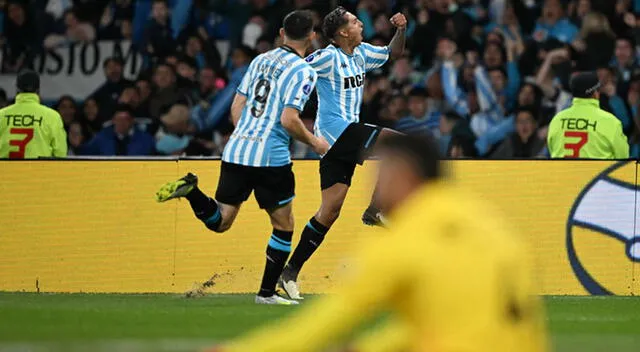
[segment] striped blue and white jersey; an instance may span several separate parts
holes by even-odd
[[[382,66],[387,62],[390,52],[389,47],[379,47],[363,43],[354,49],[353,55],[349,55],[334,45],[329,45],[325,49],[321,49],[308,56],[306,60],[316,71],[318,75],[317,91],[318,97],[318,109],[314,130],[316,135],[324,137],[332,146],[349,124],[359,122],[359,118],[363,96],[365,77],[366,72],[373,70]]]
[[[288,47],[283,46],[262,54],[255,58],[250,65],[236,92],[247,97],[247,101],[237,125],[223,152],[222,158],[225,162],[255,167],[275,167],[287,165],[291,163],[289,146],[291,138],[281,124],[281,116],[285,107],[290,107],[302,111],[317,80],[317,74],[305,60]]]

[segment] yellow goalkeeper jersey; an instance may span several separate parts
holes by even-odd
[[[0,158],[19,159],[25,159],[44,157],[65,157],[67,153],[67,139],[62,120],[58,112],[40,104],[40,100],[37,94],[31,93],[21,93],[16,96],[16,103],[0,110]]]
[[[441,184],[427,186],[392,217],[390,233],[372,243],[368,243],[354,262],[353,270],[338,292],[318,299],[281,321],[222,347],[221,352],[245,352],[322,351],[338,342],[363,322],[378,312],[391,310],[394,314],[392,326],[387,326],[378,333],[368,334],[368,341],[356,345],[355,351],[465,352],[469,351],[530,352],[547,350],[544,316],[532,276],[528,253],[518,235],[504,224],[497,215],[467,193]]]
[[[574,98],[571,107],[560,112],[554,117],[549,126],[548,137],[548,147],[552,158],[579,158],[602,159],[625,159],[629,157],[629,146],[625,135],[620,120],[613,115],[599,108],[599,101],[595,99]]]

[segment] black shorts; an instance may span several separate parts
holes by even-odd
[[[255,193],[255,197],[261,209],[272,209],[287,204],[292,201],[295,196],[295,182],[294,175],[292,171],[292,164],[279,167],[254,167],[224,162],[222,162],[221,171],[215,198],[219,202],[232,205],[239,205],[248,199],[253,190]]]
[[[368,153],[373,147],[382,130],[382,127],[368,124],[358,123],[352,123],[347,127],[324,157],[320,160],[320,167],[321,189],[324,190],[338,183],[346,184],[347,186],[351,186],[351,181],[357,164],[362,165]]]

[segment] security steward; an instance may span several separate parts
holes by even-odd
[[[595,72],[577,73],[570,81],[571,92],[574,96],[571,107],[558,113],[550,123],[547,141],[548,148],[552,158],[610,159],[627,159],[629,155],[629,147],[626,135],[623,132],[621,121],[613,115],[601,109],[599,105],[600,91],[599,93],[600,83]]]
[[[67,153],[67,139],[62,120],[58,112],[41,104],[39,96],[40,80],[39,76],[36,72],[29,70],[23,70],[18,74],[16,82],[17,93],[15,103],[0,110],[0,158],[7,159],[33,159],[43,157],[65,157]]]

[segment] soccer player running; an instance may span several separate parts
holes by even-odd
[[[30,70],[24,70],[18,74],[16,82],[17,94],[15,103],[0,110],[0,158],[19,159],[30,159],[44,157],[67,157],[67,139],[61,116],[57,111],[40,104],[39,92],[40,84],[39,74]]]
[[[311,12],[306,11],[294,11],[285,17],[281,34],[284,38],[284,45],[261,55],[253,60],[238,89],[231,109],[231,113],[235,129],[223,152],[220,178],[214,200],[203,193],[197,186],[198,178],[190,173],[177,181],[165,184],[156,194],[157,201],[161,202],[184,196],[189,202],[197,218],[204,222],[207,228],[215,232],[225,232],[231,227],[242,204],[253,191],[260,208],[266,210],[274,227],[266,252],[267,260],[259,292],[254,301],[259,304],[297,304],[297,302],[280,297],[275,292],[277,281],[289,255],[293,230],[292,201],[294,197],[294,179],[289,148],[290,136],[312,146],[315,152],[324,155],[330,146],[323,138],[314,136],[305,127],[299,116],[316,82],[317,74],[302,58],[315,36]]]
[[[385,47],[378,47],[362,42],[363,23],[357,17],[339,6],[325,17],[323,23],[323,31],[326,37],[331,39],[332,44],[311,54],[305,59],[318,73],[317,93],[318,97],[318,109],[315,127],[316,135],[322,136],[332,145],[329,151],[320,161],[320,172],[322,200],[320,208],[307,224],[302,233],[301,238],[283,273],[280,284],[290,298],[301,299],[297,282],[298,275],[304,264],[319,247],[329,230],[338,218],[349,188],[357,164],[361,164],[374,147],[378,138],[383,139],[398,132],[368,124],[358,123],[363,96],[366,73],[384,65],[392,54],[396,58],[403,54],[407,21],[401,12],[393,16],[390,20],[397,30],[389,45]],[[365,212],[362,219],[366,225],[382,225],[383,217],[376,207],[375,190],[371,204]]]
[[[382,312],[391,312],[390,320],[352,346],[351,351],[379,351],[446,352],[461,351],[524,352],[545,351],[547,347],[544,317],[539,297],[535,296],[536,288],[529,256],[523,239],[480,199],[444,180],[437,143],[426,137],[397,135],[382,140],[377,153],[379,157],[378,203],[391,219],[391,233],[365,245],[353,262],[353,271],[343,287],[333,294],[320,298],[278,323],[274,323],[217,349],[224,352],[324,351]]]
[[[599,103],[600,93],[600,83],[595,72],[585,72],[577,74],[571,78],[570,87],[573,97],[572,106],[558,113],[552,120],[549,126],[548,139],[548,147],[552,158],[579,158],[602,159],[627,159],[629,155],[629,146],[623,130],[621,121],[612,114],[600,109]]]

